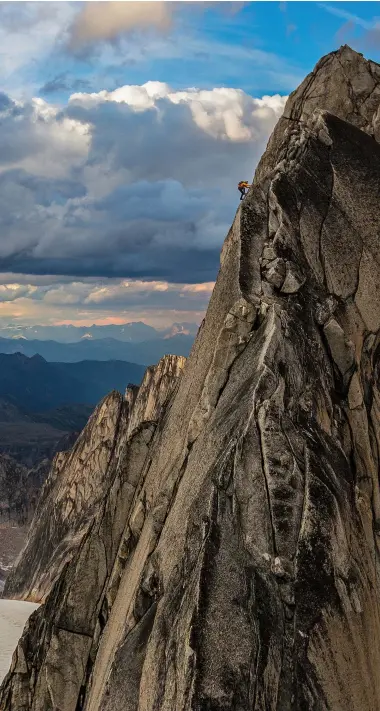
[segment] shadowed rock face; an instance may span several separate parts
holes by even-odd
[[[24,522],[23,519],[27,520],[27,511],[24,509],[27,503],[25,499],[26,481],[28,472],[26,468],[11,457],[4,455],[0,455],[0,522],[3,523],[9,521]]]
[[[222,251],[220,271],[207,313],[189,359],[157,422],[141,422],[128,434],[128,422],[116,438],[118,451],[108,489],[70,561],[63,567],[43,605],[29,621],[14,656],[12,668],[0,691],[0,708],[5,711],[275,711],[377,711],[380,707],[380,609],[378,532],[380,528],[379,482],[380,420],[379,368],[380,330],[380,148],[374,128],[380,99],[377,93],[379,67],[345,48],[321,61],[309,79],[290,98],[284,115],[297,111],[297,120],[281,122],[259,167],[253,187],[239,209]],[[128,391],[128,406],[136,409],[139,393]],[[337,63],[350,81],[342,82]],[[323,92],[309,94],[312,83]]]

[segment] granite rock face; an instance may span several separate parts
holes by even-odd
[[[8,572],[12,567],[25,543],[30,525],[33,518],[42,488],[52,465],[52,459],[45,458],[29,470],[21,463],[7,455],[0,455],[0,593],[2,592]],[[75,433],[71,433],[62,439],[60,445],[63,451],[73,445],[76,439]]]
[[[33,498],[33,488],[30,484],[27,469],[11,457],[6,455],[0,455],[0,598],[7,574],[22,547],[26,533],[26,524],[34,505]]]
[[[139,483],[149,462],[149,445],[155,433],[156,422],[144,418],[144,414],[160,413],[164,403],[168,408],[171,393],[175,390],[184,359],[171,356],[162,359],[156,368],[149,369],[149,379],[154,389],[148,397],[145,380],[132,401],[113,392],[99,405],[70,455],[57,456],[43,491],[38,511],[24,553],[8,581],[4,596],[46,601],[44,606],[29,621],[14,658],[11,674],[5,681],[0,708],[75,708],[84,691],[84,683],[91,670],[103,629],[116,595],[129,552],[136,544],[145,515],[144,499],[136,498]],[[134,407],[142,415],[139,422],[134,416]],[[128,433],[130,422],[134,422],[133,433]]]
[[[90,526],[94,515],[103,502],[108,486],[107,472],[118,440],[118,432],[123,420],[124,408],[123,399],[119,393],[113,392],[99,404],[73,448],[67,452],[60,452],[55,456],[51,470],[43,487],[21,558],[9,576],[4,591],[4,596],[40,602],[44,599],[65,565],[71,557]]]
[[[125,399],[134,407],[131,407],[131,414],[128,424],[128,436],[143,422],[150,421],[158,421],[165,410],[168,400],[171,396],[172,392],[173,384],[175,384],[185,365],[186,359],[182,356],[172,356],[168,355],[161,359],[158,365],[147,368],[143,379],[140,386],[128,386],[125,395]]]
[[[372,61],[364,59],[362,55],[355,52],[345,44],[340,50],[324,56],[296,90],[290,95],[285,107],[283,115],[279,120],[270,138],[267,148],[258,165],[254,180],[257,185],[286,155],[290,159],[292,141],[287,145],[290,137],[298,124],[307,122],[315,110],[323,109],[361,129],[379,141],[380,137],[380,65]]]
[[[14,521],[18,523],[24,523],[28,517],[27,502],[26,497],[28,470],[21,464],[11,457],[6,455],[0,455],[0,523]]]
[[[184,370],[157,411],[158,421],[133,421],[133,411],[146,412],[147,392],[130,391],[118,407],[126,413],[117,433],[107,489],[81,538],[48,587],[45,573],[54,553],[50,552],[30,583],[14,576],[14,593],[45,589],[45,604],[30,618],[0,692],[0,708],[5,711],[331,711],[377,711],[380,707],[380,575],[379,564],[380,503],[379,492],[380,412],[379,374],[380,360],[380,146],[377,141],[378,81],[380,68],[345,47],[322,60],[307,81],[290,98],[283,118],[273,134],[251,190],[240,206],[222,251],[220,271],[207,313]],[[157,378],[146,376],[149,381],[157,394]],[[97,472],[89,467],[87,486]]]
[[[109,491],[116,464],[120,457],[120,449],[130,437],[131,433],[144,422],[153,421],[159,418],[186,361],[184,357],[166,356],[157,366],[148,368],[140,388],[133,386],[128,387],[125,399],[115,391],[106,396],[95,410],[87,425],[71,450],[56,455],[41,495],[24,549],[5,586],[4,596],[39,602],[44,600],[64,567],[72,557],[83,539],[87,536],[94,517],[102,507]]]

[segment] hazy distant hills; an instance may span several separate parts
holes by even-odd
[[[115,338],[84,338],[80,341],[69,343],[58,342],[54,340],[27,340],[23,338],[0,338],[0,353],[10,354],[19,352],[29,357],[39,354],[48,362],[73,363],[84,360],[104,361],[111,360],[125,361],[146,366],[155,364],[166,354],[188,356],[194,340],[194,335],[179,333],[173,336],[139,342],[132,342],[122,341]]]
[[[78,434],[85,426],[94,406],[108,393],[113,390],[124,392],[128,383],[139,384],[145,370],[144,366],[122,361],[84,361],[76,363],[56,363],[48,362],[38,355],[29,358],[20,353],[12,354],[0,354],[0,453],[9,454],[28,466],[32,466],[47,457],[51,458],[56,451],[66,448],[67,438],[72,438],[73,433]]]
[[[156,364],[163,355],[170,354],[187,356],[191,349],[198,325],[190,323],[173,324],[170,328],[159,331],[143,323],[138,323],[83,328],[71,326],[46,326],[21,327],[11,325],[0,330],[6,337],[0,337],[0,453],[9,454],[28,466],[32,466],[47,457],[51,458],[62,446],[63,439],[83,430],[94,405],[112,390],[124,391],[128,383],[140,384],[147,365]]]
[[[5,399],[25,411],[39,412],[44,411],[68,404],[80,404],[95,405],[108,393],[112,390],[124,391],[129,382],[139,384],[144,373],[144,366],[122,361],[109,361],[103,362],[89,361],[74,363],[48,362],[38,354],[30,358],[20,353],[11,355],[0,354],[0,397]]]

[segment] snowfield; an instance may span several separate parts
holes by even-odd
[[[21,636],[25,624],[28,618],[39,605],[32,603],[14,600],[0,599],[0,683],[8,672],[11,662],[13,652],[17,645],[17,643]]]

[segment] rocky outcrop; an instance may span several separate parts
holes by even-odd
[[[0,455],[0,524],[6,524],[27,525],[30,523],[36,507],[39,495],[51,466],[51,461],[47,458],[42,460],[39,464],[29,470],[23,465],[8,455]]]
[[[47,459],[42,460],[39,464],[29,470],[11,457],[4,455],[0,455],[0,592],[2,592],[6,578],[20,552],[25,544],[28,530],[36,508],[40,492],[51,467],[51,461]],[[69,444],[69,437],[65,442]]]
[[[28,474],[27,469],[7,455],[0,455],[0,596],[3,589],[6,577],[14,561],[22,547],[26,532],[26,524],[33,504],[27,497],[28,491],[27,480]]]
[[[380,178],[380,148],[374,126],[379,102],[360,92],[369,72],[375,79],[372,96],[377,97],[377,67],[345,47],[321,61],[309,81],[324,89],[318,96],[305,85],[289,98],[285,117],[297,106],[297,120],[279,124],[256,174],[255,183],[239,209],[222,251],[221,267],[209,307],[188,361],[157,424],[143,421],[128,434],[128,416],[119,432],[109,488],[68,563],[63,566],[43,606],[30,618],[0,693],[0,707],[6,711],[242,711],[269,709],[273,711],[377,711],[380,707],[380,605],[378,533],[380,529],[379,483],[380,421],[379,365],[380,345],[380,213],[378,205]],[[140,393],[129,391],[127,407],[136,408]],[[350,80],[342,82],[337,65]]]
[[[306,124],[316,110],[323,109],[357,127],[372,136],[376,141],[380,141],[380,66],[373,61],[364,59],[363,55],[355,52],[345,44],[339,51],[328,54],[319,61],[314,69],[304,80],[297,90],[290,95],[285,107],[283,115],[279,120],[270,138],[267,148],[258,165],[254,179],[255,184],[259,183],[285,158],[292,159],[291,153],[294,142],[290,140],[293,131],[297,131],[297,124]]]
[[[152,366],[147,369],[140,386],[128,386],[125,396],[126,400],[132,405],[128,426],[128,436],[132,433],[141,422],[152,421],[158,421],[165,410],[168,401],[172,395],[173,387],[182,371],[184,367],[186,360],[183,356],[175,356],[167,355],[160,360],[157,366]]]
[[[52,465],[51,459],[45,458],[29,470],[19,462],[7,455],[0,455],[0,592],[2,592],[8,572],[11,568],[25,544],[29,527],[36,509],[41,490]],[[60,451],[64,451],[75,443],[76,438],[75,433],[70,433],[60,440]]]
[[[14,521],[18,523],[22,523],[26,522],[28,514],[27,507],[28,503],[26,495],[26,482],[28,472],[26,468],[11,457],[4,455],[0,455],[0,523]]]
[[[98,406],[72,450],[58,453],[53,462],[52,468],[43,488],[21,559],[8,578],[4,594],[6,596],[40,602],[46,595],[91,525],[92,519],[103,500],[108,487],[107,473],[118,441],[119,430],[125,418],[123,399],[119,393],[113,391]]]
[[[143,417],[162,412],[163,404],[169,405],[170,394],[176,387],[185,359],[171,356],[162,359],[156,368],[148,369],[152,391],[147,393],[148,376],[132,400],[113,393],[100,404],[70,456],[58,456],[45,486],[28,542],[21,559],[9,579],[4,595],[39,600],[47,596],[43,614],[37,613],[29,622],[14,661],[13,672],[17,682],[4,691],[4,704],[17,708],[18,704],[40,703],[48,708],[75,705],[75,697],[82,694],[83,676],[89,673],[103,627],[116,595],[129,550],[135,546],[145,515],[143,502],[136,497],[136,489],[148,464],[149,445],[156,431],[156,423]],[[45,677],[43,670],[45,663],[54,665],[57,685],[53,690],[50,677]],[[29,674],[33,666],[36,686],[31,690]],[[70,680],[66,678],[65,670],[68,659],[71,667]],[[26,668],[21,659],[31,659],[31,666],[25,675]],[[60,607],[59,620],[55,618],[55,604]],[[37,555],[46,540],[43,558]],[[141,415],[139,422],[134,415],[134,407]],[[132,420],[134,424],[132,434],[127,433]],[[94,467],[94,460],[103,466]],[[75,621],[69,619],[74,611]],[[45,614],[49,607],[53,614]]]
[[[102,507],[111,485],[120,456],[120,447],[124,452],[126,440],[145,422],[157,421],[162,414],[186,361],[183,357],[166,356],[154,367],[148,368],[140,388],[129,385],[125,399],[115,391],[105,398],[96,409],[71,451],[57,454],[41,494],[24,550],[6,583],[4,596],[40,602],[44,600],[65,566],[72,557],[83,539],[87,536],[95,515]],[[30,475],[34,481],[38,474],[38,470],[31,470]]]

